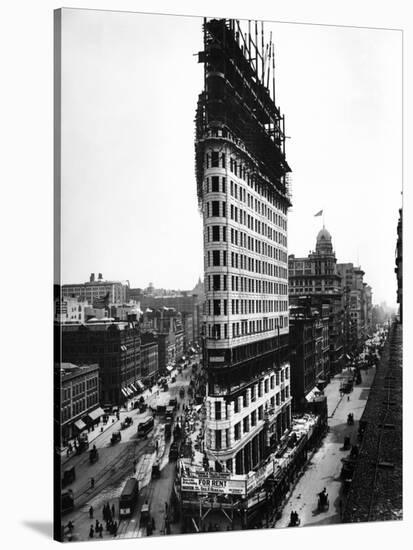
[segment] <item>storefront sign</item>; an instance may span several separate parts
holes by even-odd
[[[190,492],[219,494],[236,495],[244,496],[246,493],[244,480],[238,480],[229,478],[193,477],[181,477],[181,490]]]
[[[261,486],[264,482],[274,471],[274,465],[273,460],[271,460],[257,471],[253,473],[251,477],[247,481],[247,492],[249,493],[256,488]]]

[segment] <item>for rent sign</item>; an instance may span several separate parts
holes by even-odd
[[[209,475],[211,476],[201,476],[181,477],[181,490],[184,491],[209,493],[216,494],[239,495],[244,496],[246,493],[245,479],[236,479],[232,477],[216,477]]]

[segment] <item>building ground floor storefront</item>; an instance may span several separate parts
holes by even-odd
[[[307,431],[297,431],[297,426],[282,438],[272,464],[267,463],[246,476],[245,495],[239,497],[236,493],[242,493],[242,476],[226,477],[223,473],[221,479],[217,473],[205,474],[203,484],[209,475],[209,486],[214,485],[216,493],[200,493],[183,490],[198,482],[191,479],[183,485],[176,484],[174,502],[175,512],[181,524],[182,533],[195,532],[235,530],[269,526],[279,514],[286,495],[290,488],[305,466],[312,451],[319,445],[327,430],[327,414],[312,416],[315,420]],[[228,491],[220,492],[222,487],[227,487]]]

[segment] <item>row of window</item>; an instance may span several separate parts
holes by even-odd
[[[264,222],[249,214],[243,209],[238,207],[231,203],[228,214],[227,207],[227,201],[221,201],[213,200],[206,202],[206,218],[221,217],[230,219],[245,226],[250,230],[255,232],[277,243],[287,247],[287,236],[278,231],[277,231]]]
[[[207,300],[207,314],[216,316],[232,314],[232,315],[282,312],[288,310],[288,300],[258,300],[236,299],[229,300],[225,299],[214,299],[212,300]],[[230,303],[231,307],[227,307]]]
[[[85,398],[84,397],[73,402],[72,405],[69,405],[62,407],[62,423],[70,419],[79,415],[83,412],[87,410],[94,405],[98,404],[98,393],[94,392]]]
[[[250,403],[255,402],[259,398],[266,394],[271,390],[275,389],[275,386],[279,386],[283,382],[289,379],[289,366],[284,369],[277,370],[276,373],[267,378],[261,380],[250,388],[251,392],[244,391],[243,395],[234,400],[234,413],[236,414],[242,411],[242,408],[250,407]],[[223,401],[216,401],[214,404],[214,411],[212,414],[216,420],[220,420],[224,418],[222,409]],[[279,399],[277,399],[277,405],[280,404]],[[279,397],[280,393],[277,394]],[[288,398],[288,391],[287,396]]]
[[[230,194],[233,198],[242,202],[247,205],[248,208],[255,210],[256,213],[267,218],[272,223],[278,226],[286,231],[287,227],[287,223],[285,219],[279,215],[276,211],[272,210],[268,205],[258,199],[253,197],[243,186],[239,185],[231,180],[230,183]],[[206,178],[206,193],[221,193],[226,194],[227,190],[226,181],[226,177],[213,176]]]
[[[253,252],[261,254],[265,256],[286,262],[286,253],[278,248],[258,239],[250,236],[245,232],[230,228],[230,243]],[[227,243],[227,227],[223,225],[207,225],[205,230],[206,232],[206,239],[208,243],[213,242]]]
[[[270,281],[258,279],[259,280],[241,276],[221,274],[207,275],[207,291],[227,291],[244,292],[277,295],[287,295],[288,288],[286,284]]]
[[[244,417],[242,421],[238,422],[234,427],[234,440],[236,441],[240,440],[243,435],[248,433],[252,428],[256,426],[258,422],[263,420],[264,416],[264,406],[262,405],[248,415]],[[225,444],[226,449],[230,446],[230,429],[224,430],[214,430],[215,440],[215,450],[221,450]],[[270,409],[274,409],[276,405],[278,406],[289,397],[289,387],[287,386],[286,388],[272,397],[267,403]],[[225,443],[223,440],[223,436],[225,436]]]
[[[287,207],[278,200],[275,193],[271,192],[267,184],[261,185],[257,180],[256,173],[250,170],[248,166],[243,162],[230,156],[229,170],[237,177],[247,183],[247,185],[271,204],[277,209],[281,211],[286,215],[287,211]],[[227,168],[226,163],[226,154],[211,150],[206,152],[205,157],[205,163],[206,169],[213,168]]]
[[[216,340],[240,337],[275,330],[279,328],[283,328],[288,326],[288,316],[279,316],[281,317],[269,318],[271,319],[265,318],[260,320],[233,322],[235,323],[207,323],[208,338]],[[229,336],[229,331],[232,327],[232,332]]]
[[[246,255],[233,252],[231,252],[231,262],[229,266],[227,264],[227,258],[228,254],[226,250],[207,250],[207,267],[231,267],[274,277],[278,277],[287,280],[288,274],[287,270],[285,268],[269,262],[252,258]]]

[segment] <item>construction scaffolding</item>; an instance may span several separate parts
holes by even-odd
[[[285,117],[281,113],[275,102],[275,52],[271,34],[269,41],[264,42],[264,23],[248,21],[248,29],[244,32],[239,21],[230,19],[204,19],[204,50],[198,53],[198,61],[205,64],[204,79],[204,90],[199,96],[196,114],[196,169],[198,196],[201,200],[204,169],[204,141],[218,140],[223,144],[228,141],[237,146],[240,155],[250,168],[252,176],[273,190],[290,205],[291,190],[286,177],[287,173],[291,171],[285,159]],[[259,45],[259,34],[262,41]]]

